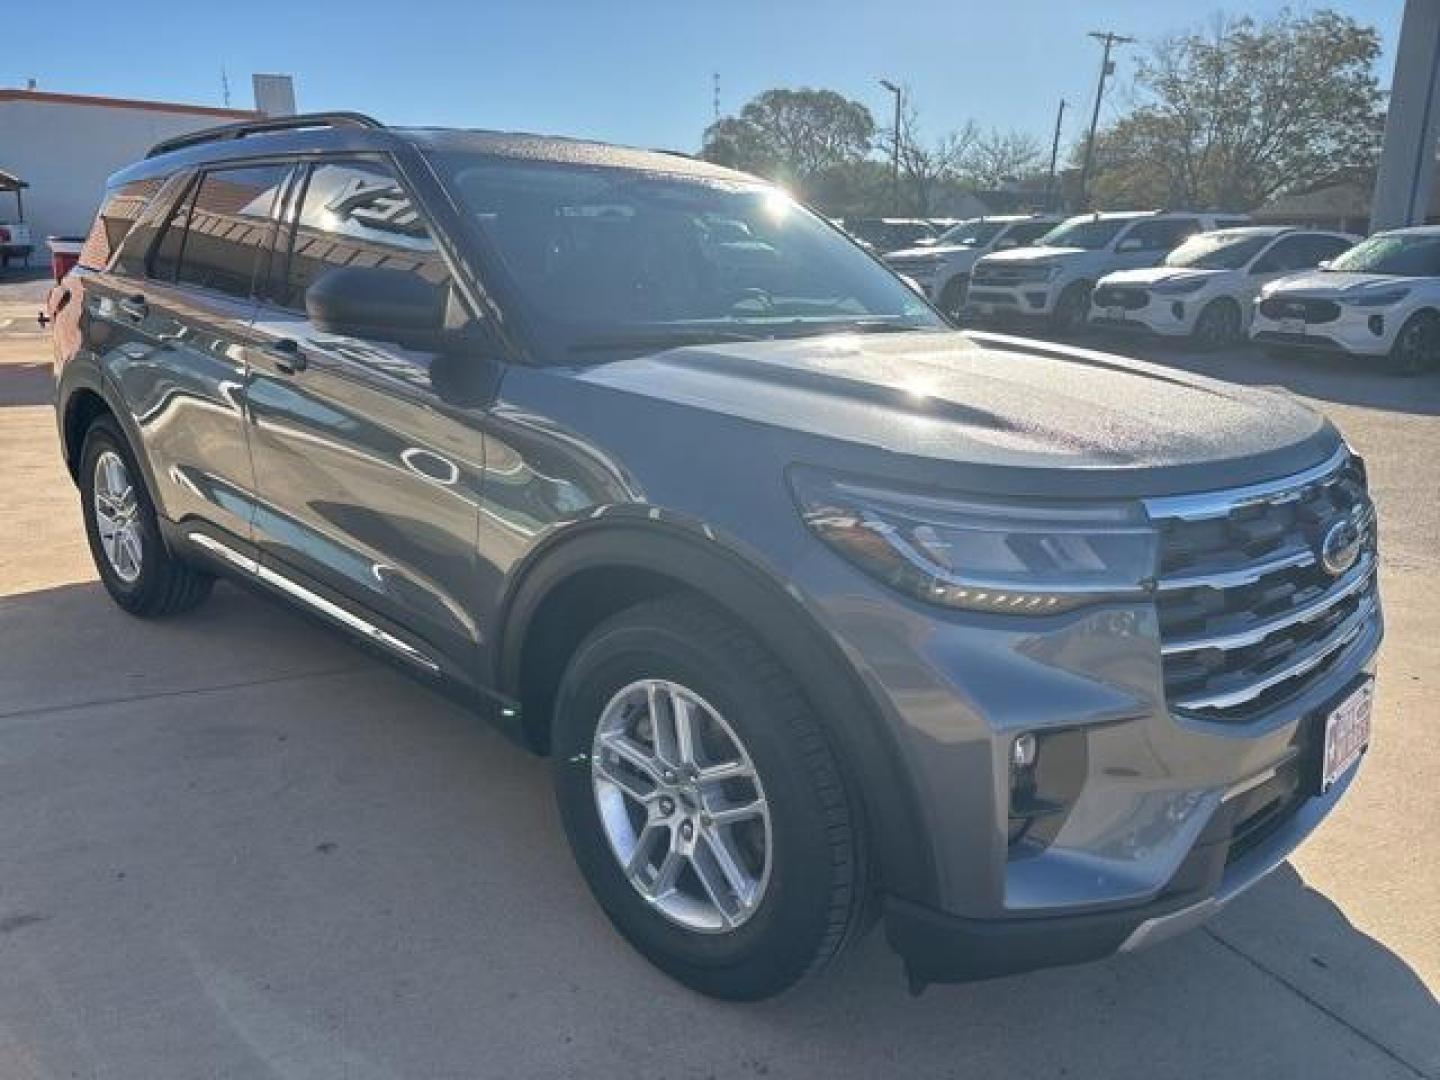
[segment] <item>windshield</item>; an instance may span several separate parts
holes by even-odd
[[[1231,270],[1243,268],[1269,244],[1274,236],[1263,234],[1241,234],[1216,232],[1193,236],[1165,257],[1163,265],[1170,267],[1216,270]]]
[[[942,233],[938,240],[938,244],[969,247],[980,247],[989,243],[1005,227],[1003,222],[989,222],[978,219],[973,221],[966,221],[954,226]]]
[[[1328,268],[1333,271],[1355,272],[1402,276],[1440,276],[1440,235],[1416,234],[1407,235],[1391,233],[1372,236],[1334,259]]]
[[[440,154],[436,163],[498,257],[501,291],[515,301],[548,347],[560,352],[662,348],[672,344],[837,332],[945,328],[943,321],[913,290],[776,187],[607,168],[510,162],[465,154]]]
[[[1070,219],[1044,235],[1038,242],[1038,246],[1069,247],[1096,250],[1106,247],[1129,222],[1127,219],[1097,219],[1090,217]]]

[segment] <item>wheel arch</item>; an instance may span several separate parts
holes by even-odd
[[[899,748],[887,733],[880,707],[851,663],[802,601],[754,557],[717,540],[705,527],[671,520],[624,521],[618,518],[571,526],[537,548],[514,574],[496,621],[501,633],[495,648],[494,686],[521,706],[521,728],[527,742],[537,751],[546,751],[554,684],[573,647],[600,621],[633,604],[666,592],[685,591],[700,595],[744,624],[794,675],[825,726],[856,785],[884,886],[895,894],[918,898],[934,896],[935,872],[915,793],[902,766]]]

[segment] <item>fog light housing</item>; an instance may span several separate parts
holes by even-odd
[[[1007,837],[1011,858],[1019,858],[1043,850],[1054,839],[1083,787],[1088,758],[1086,732],[1078,727],[1044,732],[1040,734],[1023,733],[1014,737],[1008,746],[1009,780],[1009,801]]]
[[[1380,314],[1371,314],[1367,321],[1367,325],[1370,332],[1375,336],[1383,336],[1384,330],[1384,317]]]

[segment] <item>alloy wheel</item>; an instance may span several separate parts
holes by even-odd
[[[132,584],[139,578],[143,563],[143,545],[138,494],[122,458],[112,450],[104,450],[95,461],[93,483],[93,499],[96,525],[102,549],[113,572],[123,583]]]
[[[688,688],[667,679],[646,679],[629,684],[614,695],[603,710],[596,729],[591,756],[592,786],[601,823],[612,851],[629,883],[656,911],[687,930],[721,934],[744,924],[759,907],[769,881],[773,851],[770,810],[758,772],[738,735],[715,708]]]

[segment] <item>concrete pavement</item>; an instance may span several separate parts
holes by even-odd
[[[709,1077],[1440,1077],[1440,806],[1437,802],[1440,632],[1440,377],[1406,381],[1241,354],[1193,362],[1225,377],[1290,386],[1332,414],[1369,461],[1382,509],[1384,586],[1390,635],[1382,664],[1374,749],[1341,811],[1281,870],[1233,905],[1213,926],[1149,951],[1100,964],[906,995],[898,964],[875,935],[837,972],[774,1003],[723,1006],[682,991],[652,970],[609,929],[570,862],[549,793],[547,770],[455,707],[316,624],[228,585],[196,614],[155,624],[130,619],[109,603],[93,576],[73,490],[60,465],[44,372],[50,345],[27,324],[35,304],[0,287],[0,1078],[280,1078],[284,1080],[596,1076]]]

